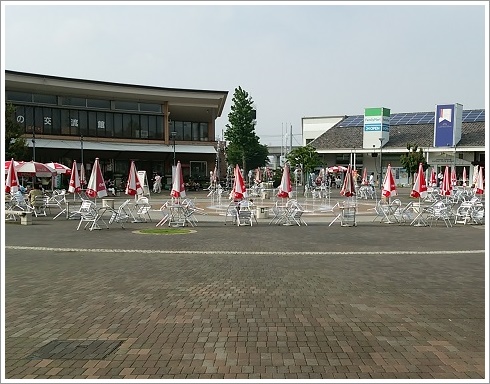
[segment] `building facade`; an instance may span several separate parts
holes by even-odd
[[[25,136],[32,151],[32,160],[43,162],[59,162],[69,166],[75,160],[89,172],[96,157],[100,160],[104,177],[114,179],[117,185],[121,184],[127,176],[131,160],[135,161],[138,170],[144,170],[150,183],[156,172],[164,177],[164,185],[170,186],[172,167],[177,160],[181,162],[185,179],[201,180],[209,178],[209,172],[214,169],[218,154],[215,138],[215,119],[221,116],[229,91],[180,89],[116,83],[59,77],[11,71],[5,71],[5,100],[15,106],[15,118],[25,131]]]
[[[485,167],[485,110],[462,110],[461,138],[453,146],[434,146],[434,112],[416,112],[391,114],[391,120],[389,128],[389,139],[375,144],[368,148],[363,146],[364,115],[346,116],[332,126],[326,126],[323,133],[310,142],[323,159],[324,165],[342,165],[347,166],[350,162],[360,171],[366,167],[369,173],[374,172],[378,180],[385,174],[388,164],[390,164],[397,183],[405,185],[409,183],[410,177],[402,166],[400,160],[400,155],[408,153],[407,144],[414,144],[423,150],[426,160],[430,166],[435,168],[437,172],[444,169],[446,165],[451,167],[455,166],[458,179],[462,180],[464,166],[469,180],[473,180],[474,165]],[[308,123],[308,119],[314,119],[313,123],[317,123],[320,118],[303,118],[303,124]]]

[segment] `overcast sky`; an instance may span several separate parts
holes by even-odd
[[[2,26],[3,69],[101,81],[168,87],[229,91],[223,115],[217,120],[217,136],[221,135],[227,123],[234,91],[240,85],[254,100],[257,111],[256,131],[263,144],[280,146],[283,139],[283,127],[293,127],[293,146],[301,143],[301,117],[363,114],[366,107],[387,107],[392,113],[433,111],[438,103],[461,103],[464,109],[485,109],[488,68],[485,35],[485,2],[426,5],[417,3],[370,5],[333,5],[327,2],[285,4],[258,3],[213,5],[155,2],[150,4],[134,3],[130,5],[97,2],[79,3],[45,3],[24,5],[20,2],[2,2],[4,22]]]

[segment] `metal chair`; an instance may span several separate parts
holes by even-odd
[[[113,209],[109,207],[108,209],[110,209],[112,213],[110,218],[108,222],[110,224],[115,223],[119,223],[124,230],[124,223],[128,221],[132,216],[128,205],[131,200],[127,199],[117,208],[119,209]]]

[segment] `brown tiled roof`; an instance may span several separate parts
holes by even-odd
[[[382,148],[406,148],[407,143],[412,143],[416,144],[420,147],[432,147],[434,138],[434,124],[418,124],[416,125],[395,125],[390,126],[389,141]],[[316,150],[329,149],[343,149],[362,148],[363,142],[363,126],[349,127],[339,127],[337,124],[310,143]],[[466,123],[462,123],[462,135],[457,147],[485,147],[485,122],[470,122]]]

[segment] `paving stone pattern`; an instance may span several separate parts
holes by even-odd
[[[485,374],[485,254],[477,251],[484,249],[484,231],[475,226],[420,228],[377,224],[346,228],[316,222],[306,227],[258,226],[243,228],[224,226],[222,222],[200,223],[194,234],[174,236],[135,235],[131,230],[146,227],[139,224],[99,231],[76,231],[76,222],[48,218],[32,226],[6,225],[6,294],[5,313],[6,358],[5,377],[12,379],[322,379],[483,379]],[[84,342],[95,350],[93,355],[66,356],[67,346],[60,342],[67,342],[75,352]],[[8,246],[71,248],[62,250],[16,249]],[[175,253],[148,253],[144,250],[169,249]],[[83,251],[97,248],[111,249],[115,252]],[[258,252],[238,255],[233,250]],[[177,253],[188,248],[196,253]],[[54,346],[49,356],[43,349]],[[421,253],[405,253],[412,248]],[[346,250],[360,253],[342,254]],[[229,252],[213,254],[212,250]],[[459,250],[476,252],[452,253]]]

